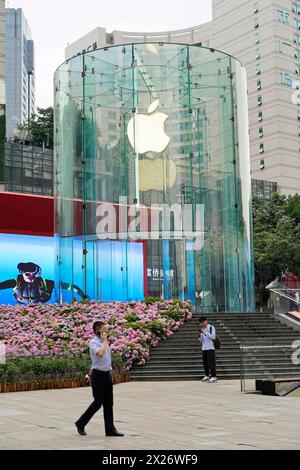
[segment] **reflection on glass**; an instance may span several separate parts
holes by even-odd
[[[253,307],[253,268],[251,218],[251,198],[246,83],[245,71],[239,62],[226,54],[203,47],[160,43],[129,45],[98,50],[75,57],[61,66],[55,76],[56,164],[57,280],[71,283],[76,276],[76,282],[90,298],[101,300],[138,300],[148,296],[189,299],[204,311],[251,311]],[[82,256],[75,255],[75,246],[82,246]]]

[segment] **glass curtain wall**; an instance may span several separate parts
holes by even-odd
[[[90,298],[103,301],[116,300],[139,300],[148,296],[189,299],[205,312],[221,311],[236,312],[251,311],[253,307],[253,261],[251,217],[251,193],[246,74],[239,61],[219,51],[202,47],[161,43],[157,44],[135,44],[101,49],[78,56],[63,64],[55,74],[56,233],[57,237],[57,296],[60,301],[70,301],[80,289]]]

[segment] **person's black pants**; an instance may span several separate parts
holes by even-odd
[[[216,363],[215,350],[205,350],[207,351],[202,351],[203,357],[203,362],[205,374],[207,376],[216,377]]]
[[[106,434],[111,432],[115,430],[113,416],[113,390],[112,377],[110,372],[103,372],[93,369],[91,379],[92,390],[94,399],[93,403],[89,407],[76,423],[77,426],[83,429],[88,423],[97,411],[99,411],[102,405],[104,414],[105,430]]]

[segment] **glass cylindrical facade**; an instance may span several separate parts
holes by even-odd
[[[62,65],[55,74],[55,118],[57,270],[57,295],[59,300],[68,301],[79,293],[100,301],[120,300],[139,300],[151,296],[156,297],[189,299],[205,312],[219,311],[244,312],[253,310],[253,265],[251,219],[251,192],[246,73],[240,62],[228,55],[214,50],[196,46],[158,43],[154,44],[137,44],[100,49],[77,56]]]

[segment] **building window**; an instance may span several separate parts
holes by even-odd
[[[260,59],[261,58],[260,49],[256,49],[256,60]]]
[[[253,5],[253,12],[254,14],[258,13],[259,9],[258,8],[258,4],[256,1]]]
[[[262,96],[258,96],[257,98],[257,102],[258,106],[261,106],[262,104]]]
[[[255,29],[259,28],[259,20],[256,18],[254,21],[254,27]]]
[[[292,75],[286,72],[283,72],[279,75],[281,75],[281,84],[292,87],[293,83],[293,79]]]
[[[257,80],[257,90],[261,90],[262,88],[261,80]]]
[[[300,21],[295,19],[293,21],[293,25],[296,29],[300,30]]]
[[[260,43],[260,39],[259,34],[256,34],[255,39],[255,43],[258,44]]]
[[[282,9],[278,9],[277,13],[278,15],[278,20],[283,23],[289,23],[290,19],[290,15],[288,11]]]
[[[260,75],[261,73],[261,66],[262,65],[258,64],[256,66],[256,75]]]
[[[264,135],[264,131],[262,127],[260,128],[259,129],[259,137],[263,137]]]
[[[293,13],[300,15],[300,5],[295,3],[292,3],[292,9]]]
[[[264,113],[260,112],[258,114],[258,120],[259,122],[263,121],[263,114]]]
[[[264,144],[260,144],[259,148],[259,152],[262,153],[264,153]]]
[[[260,168],[261,170],[265,169],[265,160],[260,160]]]
[[[298,34],[294,34],[294,43],[299,44],[300,44],[300,36]]]
[[[284,46],[292,47],[291,46],[291,44],[281,40],[279,40],[278,43],[278,51],[281,53],[285,52],[284,51]]]

